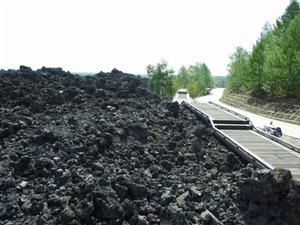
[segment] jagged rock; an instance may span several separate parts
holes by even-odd
[[[72,209],[68,206],[67,205],[61,213],[61,217],[60,222],[62,225],[65,225],[72,224],[73,219],[74,221],[75,215]]]
[[[138,215],[137,217],[133,217],[130,221],[130,224],[135,225],[148,225],[149,223],[147,220],[146,216]]]
[[[198,191],[196,186],[195,186],[191,186],[193,187],[190,187],[188,191],[189,191],[189,199],[193,201],[201,201],[202,194],[199,190]]]
[[[241,171],[242,176],[245,177],[251,177],[252,173],[252,170],[249,168],[242,168]]]
[[[18,68],[20,68],[20,72],[23,74],[28,74],[26,75],[33,73],[32,69],[29,67],[22,65]]]
[[[274,184],[273,182],[274,191],[278,193],[288,193],[290,189],[291,182],[292,176],[290,171],[285,169],[276,168],[273,172],[273,176]]]
[[[40,214],[41,210],[42,212],[42,207],[43,207],[41,202],[33,200],[32,201],[30,200],[26,200],[22,205],[21,207],[22,211],[23,211],[28,214],[31,215],[36,215]]]
[[[166,106],[167,110],[172,113],[173,116],[178,117],[180,107],[179,106],[178,102],[174,102],[170,103],[167,103]]]
[[[46,100],[47,103],[49,104],[56,105],[60,105],[64,104],[65,100],[63,95],[60,93],[56,93],[58,94],[55,94],[51,96],[49,96]]]
[[[31,163],[32,163],[32,158],[26,155],[25,155],[16,163],[14,169],[16,174],[22,175],[23,176],[27,176],[33,173],[34,171],[33,167]]]
[[[92,223],[92,215],[94,211],[94,208],[93,203],[86,200],[82,200],[77,204],[75,208],[76,212],[76,213],[79,217],[82,222],[88,224]]]
[[[97,218],[101,220],[113,220],[122,219],[124,215],[124,211],[120,203],[115,199],[109,197],[106,197],[102,198],[98,198],[94,199],[94,211],[93,215]]]
[[[54,132],[47,129],[44,129],[42,132],[33,138],[33,142],[39,144],[49,143],[53,143],[59,140],[60,139]]]
[[[201,212],[200,219],[207,224],[218,225],[224,225],[217,217],[208,210],[204,211],[202,214]]]
[[[192,151],[196,154],[197,157],[202,159],[205,153],[202,147],[202,144],[198,141],[197,140],[193,142],[191,146]]]
[[[98,89],[96,90],[94,96],[95,94],[95,97],[99,98],[103,98],[107,95],[106,94],[105,90],[102,89]]]
[[[129,219],[134,215],[136,215],[138,210],[137,206],[134,202],[129,200],[130,199],[125,199],[121,204],[124,210],[124,217],[125,219]]]
[[[121,200],[122,198],[122,200],[126,198],[128,194],[128,188],[124,186],[117,184],[115,184],[114,187],[114,189],[117,193],[120,198]]]
[[[144,185],[131,182],[130,182],[126,184],[127,189],[128,187],[129,194],[135,198],[142,198],[146,197],[147,193],[147,189]]]
[[[47,203],[48,207],[61,207],[63,206],[65,202],[63,198],[57,195],[53,194],[49,196],[48,195]]]
[[[239,161],[234,153],[231,152],[227,154],[226,157],[226,162],[228,166],[233,168],[234,170],[239,169]]]
[[[113,73],[119,74],[118,73],[122,74],[123,72],[115,68],[112,68],[114,69],[110,72]]]
[[[185,201],[189,194],[188,190],[187,192],[185,192],[176,198],[177,205],[180,207],[182,207],[185,203]]]
[[[46,225],[47,223],[46,219],[42,216],[39,216],[36,221],[36,225]]]
[[[35,167],[38,169],[46,168],[50,169],[54,166],[54,162],[49,158],[42,157],[38,159],[35,162]]]
[[[28,182],[26,181],[22,181],[19,185],[20,188],[25,188],[27,186]]]
[[[5,204],[0,202],[0,220],[4,221],[4,220],[8,219],[12,219],[19,211],[20,210],[18,204],[14,202],[10,202]]]
[[[166,189],[168,190],[165,190],[161,196],[161,203],[163,206],[167,205],[176,199],[174,195],[173,196],[170,189]]]
[[[35,113],[39,113],[43,112],[46,107],[46,104],[44,102],[38,101],[34,101],[36,102],[32,102],[30,106],[30,112]]]
[[[201,138],[208,135],[210,136],[212,135],[212,131],[208,128],[204,127],[202,128],[198,128],[192,133],[199,138]]]
[[[147,169],[143,172],[144,174],[144,175],[150,178],[152,178],[152,175],[149,169]]]
[[[16,182],[14,178],[10,177],[6,178],[0,179],[0,190],[2,191],[6,191],[16,186]]]

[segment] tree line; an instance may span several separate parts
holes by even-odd
[[[182,66],[177,74],[175,74],[174,70],[169,68],[166,61],[163,60],[155,65],[147,65],[147,72],[149,79],[149,85],[150,89],[162,96],[170,97],[175,95],[176,91],[183,88],[188,90],[191,97],[194,97],[206,94],[207,90],[213,85],[213,81],[210,70],[205,63],[197,63],[194,65],[186,66]]]
[[[226,84],[227,80],[227,76],[213,76],[214,86],[214,88],[224,88]]]
[[[237,47],[235,52],[231,55],[228,70],[229,74],[227,84],[227,91],[234,92],[247,92],[258,93],[263,96],[270,97],[283,97],[300,98],[300,7],[298,1],[292,1],[286,9],[284,14],[276,20],[276,24],[270,25],[268,22],[264,27],[259,38],[250,53],[241,47]]]

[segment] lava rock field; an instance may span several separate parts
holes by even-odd
[[[101,72],[93,76],[83,76],[75,75],[58,68],[42,68],[36,71],[22,65],[19,70],[0,70],[0,225],[80,225],[137,225],[158,224],[162,225],[217,224],[235,225],[240,224],[300,224],[300,183],[293,180],[290,171],[279,169],[273,171],[259,170],[241,159],[214,137],[213,131],[208,128],[191,112],[175,103],[171,103],[148,90],[146,80],[114,69],[110,74]]]

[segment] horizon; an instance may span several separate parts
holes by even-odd
[[[46,67],[49,68],[61,68],[63,71],[73,73],[71,74],[75,74],[82,75],[80,74],[91,75],[95,75],[102,72],[106,73],[110,73],[112,71],[102,71],[102,70],[95,72],[89,72],[79,71],[75,71],[65,70],[64,68],[58,67]],[[30,66],[26,65],[21,65],[17,68],[7,68],[9,69],[0,68],[0,70],[5,70],[3,71],[12,70],[19,70],[19,67],[22,66],[30,67],[33,71],[38,71],[36,70],[43,68],[32,69]],[[124,73],[130,74],[133,75],[145,77],[148,76],[146,72],[146,74],[137,74],[124,71],[118,69],[118,68],[114,68]],[[214,75],[212,74],[213,77],[225,77],[228,75]],[[178,74],[174,74],[175,76]]]

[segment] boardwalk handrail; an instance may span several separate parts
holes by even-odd
[[[274,168],[274,167],[258,156],[250,151],[245,147],[238,143],[232,139],[227,135],[223,132],[216,128],[215,127],[216,135],[218,135],[221,140],[224,140],[225,144],[227,142],[228,145],[233,145],[229,147],[233,148],[238,154],[247,154],[242,156],[248,161],[252,163],[260,168],[264,168],[273,170]]]
[[[296,146],[281,139],[275,136],[269,134],[255,127],[253,127],[253,130],[258,133],[278,143],[296,152],[300,153],[300,148],[299,148]]]
[[[242,115],[242,114],[235,112],[234,111],[227,108],[216,103],[209,101],[209,103],[221,109],[236,115],[237,116],[241,117],[240,118],[248,120],[249,122],[253,127],[253,131],[262,135],[284,146],[290,149],[299,153],[300,153],[300,148],[298,148],[298,147],[279,138],[269,134],[255,127],[249,118]]]
[[[216,128],[211,117],[194,106],[190,103],[187,102],[183,100],[181,103],[182,104],[186,107],[192,110],[193,112],[197,114],[203,119],[211,125],[214,130],[214,134],[226,144],[230,147],[236,152],[248,161],[252,162],[254,164],[260,168],[273,169],[274,169],[273,166],[272,166],[262,159],[255,154],[251,152],[245,147],[235,141],[223,132]]]
[[[214,102],[210,101],[209,100],[209,104],[210,104],[221,109],[237,116],[245,120],[249,121],[249,124],[253,125],[250,119],[247,117],[241,114],[229,109]]]

